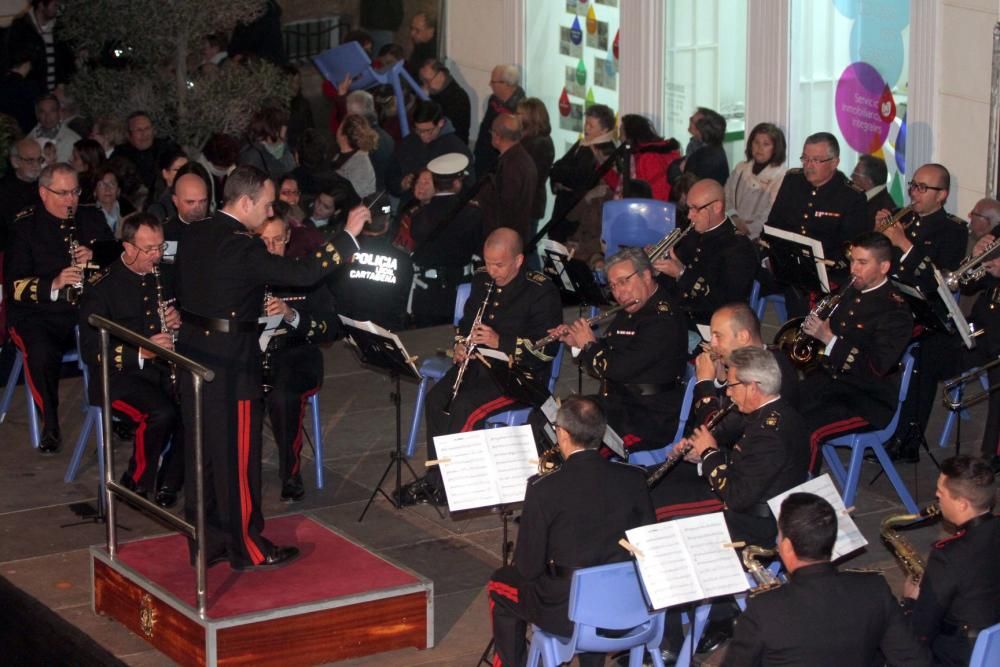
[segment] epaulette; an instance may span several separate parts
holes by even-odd
[[[87,281],[90,286],[96,286],[112,271],[110,266],[103,270],[95,273]]]
[[[528,280],[538,284],[544,284],[549,282],[549,278],[539,271],[530,270],[525,274]]]
[[[966,530],[960,530],[953,535],[933,543],[933,548],[937,549],[941,549],[945,548],[948,544],[957,540],[961,538],[966,534]]]
[[[776,411],[772,411],[763,419],[763,425],[768,428],[776,429],[780,423],[781,415]]]
[[[803,173],[803,169],[800,167],[794,167],[796,168],[791,168],[786,171],[786,174],[799,174]]]
[[[664,314],[668,314],[672,313],[669,301],[665,300],[659,300],[656,305],[656,312]]]
[[[966,222],[961,218],[953,214],[948,214],[946,217],[949,221],[963,226],[964,227],[966,226]]]
[[[233,230],[234,235],[244,236],[250,238],[259,238],[257,234],[244,229],[245,230]]]
[[[866,191],[851,180],[845,177],[845,181],[847,186],[857,192],[864,195]]]
[[[15,221],[17,221],[28,217],[34,214],[35,209],[34,205],[29,205],[18,212],[15,216]]]

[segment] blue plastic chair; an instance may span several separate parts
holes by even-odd
[[[103,495],[105,479],[104,468],[104,443],[103,410],[101,406],[90,405],[88,392],[90,377],[90,370],[79,352],[80,345],[79,326],[75,333],[77,348],[77,363],[82,373],[84,389],[85,418],[75,442],[72,456],[64,476],[64,483],[70,483],[75,480],[92,431],[95,435],[99,474],[100,496],[103,500]]]
[[[622,247],[641,247],[657,243],[675,228],[675,204],[652,199],[629,199],[607,201],[604,205],[602,213],[602,229],[601,238],[605,245],[605,254],[610,257]]]
[[[313,433],[314,464],[315,468],[317,489],[323,489],[324,483],[323,446],[322,431],[319,412],[319,390],[309,396],[308,403],[310,410],[311,421]]]
[[[23,369],[23,356],[20,350],[15,347],[15,357],[3,393],[0,397],[0,424],[4,421],[10,408],[17,383],[21,377]],[[41,435],[37,412],[26,376],[23,385],[27,405],[29,433],[33,449],[38,447]],[[75,363],[82,368],[80,359],[79,346],[77,341],[77,347],[65,353],[62,359],[62,363]],[[83,391],[83,411],[86,415],[88,408],[88,385],[87,376],[84,374]],[[79,340],[79,326],[75,330],[76,339]]]
[[[664,666],[659,647],[664,633],[665,611],[649,612],[634,563],[622,562],[577,570],[572,575],[568,617],[575,625],[572,637],[559,637],[534,626],[527,662],[528,667],[536,667],[540,662],[546,667],[556,667],[571,660],[576,653],[585,652],[609,653],[629,650],[629,667],[641,667],[645,650],[649,652],[656,667]],[[622,636],[610,637],[601,634],[599,629],[623,632]]]
[[[421,379],[418,386],[417,395],[405,452],[406,458],[410,458],[414,455],[416,447],[416,439],[424,409],[424,402],[431,385],[439,380],[445,375],[452,365],[452,359],[444,356],[435,356],[424,360],[419,369]],[[464,313],[464,306],[471,292],[471,283],[464,283],[457,286],[455,307],[453,317],[453,325],[457,327]]]
[[[753,280],[751,292],[748,300],[748,304],[751,310],[756,314],[760,296],[761,286],[759,280]]]
[[[758,319],[762,321],[767,309],[768,305],[772,305],[777,313],[779,324],[786,322],[788,319],[785,298],[782,294],[770,294],[762,296],[759,293],[759,283],[755,282],[755,288],[757,291],[757,298],[756,303],[751,305]]]
[[[902,359],[903,368],[896,411],[888,425],[880,430],[846,435],[832,439],[823,444],[822,453],[833,478],[840,487],[845,506],[853,506],[857,491],[865,450],[871,448],[878,459],[903,504],[909,513],[917,513],[919,509],[899,475],[884,448],[884,443],[889,441],[894,435],[903,403],[906,399],[913,370],[916,344],[912,344],[906,350]],[[849,466],[845,469],[836,452],[836,447],[848,447],[852,449]]]
[[[969,664],[969,667],[994,667],[1000,663],[1000,624],[996,624],[981,631],[977,638]]]
[[[679,417],[678,428],[671,442],[659,449],[630,452],[628,462],[635,465],[646,466],[657,465],[663,463],[675,445],[683,436],[690,413],[693,400],[693,391],[697,383],[697,379],[692,365],[688,364],[685,373],[686,386]]]
[[[938,444],[940,448],[947,448],[958,419],[965,421],[971,420],[971,416],[966,409],[954,410],[949,409],[947,417],[938,440]],[[961,402],[964,392],[967,383],[955,387],[950,391],[948,397],[950,401],[957,402]],[[988,376],[984,373],[979,376],[979,381],[984,391],[989,391],[990,384]],[[979,369],[972,368],[965,372],[970,373]]]
[[[486,419],[485,423],[487,428],[493,428],[505,426],[514,426],[527,424],[532,408],[521,408],[498,413]],[[561,364],[564,352],[565,346],[560,345],[559,349],[552,363],[550,377],[547,387],[550,394],[554,395],[561,368]]]

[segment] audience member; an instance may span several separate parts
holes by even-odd
[[[376,191],[380,192],[386,189],[386,174],[395,150],[395,140],[379,124],[373,96],[368,91],[353,91],[346,97],[346,114],[357,114],[363,116],[378,136],[375,149],[368,154],[375,174]]]
[[[445,119],[440,105],[431,101],[419,101],[414,110],[412,131],[405,139],[397,143],[394,157],[387,174],[387,187],[392,195],[401,198],[404,202],[412,196],[410,191],[416,176],[432,159],[447,153],[461,153],[468,156],[470,151],[455,134],[445,132]]]
[[[520,69],[514,65],[497,65],[491,72],[490,86],[492,93],[487,101],[485,112],[480,124],[474,151],[474,166],[477,173],[484,174],[495,170],[499,155],[497,150],[492,146],[492,123],[498,115],[516,113],[517,106],[526,96],[520,85]]]
[[[53,94],[46,94],[37,100],[35,106],[36,117],[38,122],[28,135],[35,139],[41,147],[48,163],[67,162],[71,159],[74,144],[82,138],[60,121],[60,102],[58,97]],[[54,146],[54,153],[50,156],[45,153]]]
[[[786,146],[784,134],[775,124],[761,123],[754,127],[749,136],[745,150],[746,161],[737,164],[725,185],[725,205],[727,214],[740,232],[755,240],[760,236],[785,174]]]
[[[445,115],[453,124],[455,133],[464,143],[468,144],[471,124],[471,105],[469,95],[459,83],[455,80],[450,71],[442,62],[436,59],[429,59],[419,69],[419,80],[424,90],[429,96],[431,100],[440,104]]]
[[[547,184],[554,159],[554,146],[551,136],[551,127],[548,113],[544,104],[540,99],[532,97],[522,100],[517,106],[516,112],[521,122],[522,132],[521,145],[528,153],[534,162],[536,171],[536,188],[533,200],[533,208],[531,216],[535,223],[531,233],[537,232],[537,224],[545,215],[547,204]]]
[[[700,106],[690,118],[688,130],[692,138],[688,145],[685,157],[672,165],[670,176],[672,184],[682,172],[690,172],[701,178],[711,178],[725,185],[730,173],[727,157],[723,145],[726,129],[726,119],[713,110]]]
[[[175,145],[172,141],[156,136],[156,130],[150,116],[145,111],[135,111],[129,115],[126,121],[127,141],[116,148],[115,152],[117,156],[126,158],[132,162],[137,170],[140,181],[145,188],[149,197],[155,190],[155,185],[159,170],[160,159],[163,154],[175,149]]]
[[[69,43],[61,39],[57,31],[57,18],[59,14],[59,0],[31,0],[26,10],[12,21],[7,31],[5,43],[6,62],[9,67],[14,60],[20,57],[12,54],[29,53],[31,58],[31,69],[25,75],[28,79],[35,82],[43,91],[54,91],[70,81],[76,70],[75,55]]]
[[[165,151],[158,160],[159,173],[147,212],[151,213],[161,224],[175,213],[172,200],[174,182],[180,169],[189,163],[188,157],[182,149],[176,146],[173,150]]]
[[[112,167],[106,165],[95,171],[94,188],[94,200],[97,210],[103,214],[105,221],[115,238],[121,239],[121,222],[124,217],[134,212],[134,208],[128,200],[121,197],[121,191],[116,173]]]
[[[210,176],[209,191],[210,210],[215,210],[223,205],[223,195],[225,182],[228,176],[236,167],[240,149],[239,140],[232,136],[222,133],[215,133],[210,136],[202,150],[202,154],[198,161],[206,170]]]
[[[332,163],[336,172],[351,182],[357,195],[362,198],[370,196],[376,192],[376,179],[369,155],[377,146],[378,136],[366,119],[359,115],[354,114],[346,116],[338,129],[336,136],[339,153]]]
[[[620,131],[622,140],[632,143],[631,156],[631,171],[633,178],[646,182],[651,190],[652,198],[664,201],[670,201],[671,185],[667,177],[669,166],[681,157],[679,143],[674,139],[665,140],[657,134],[651,122],[646,118],[637,114],[627,114],[621,118]],[[626,196],[635,196],[633,192]]]
[[[0,81],[0,113],[10,116],[17,122],[21,133],[25,135],[29,133],[36,123],[35,102],[44,92],[43,86],[37,81],[28,78],[32,67],[32,53],[26,48],[21,48],[16,52],[8,54],[7,69]]]
[[[360,19],[359,23],[364,32],[368,35],[369,43],[366,49],[371,55],[372,49],[376,50],[387,44],[392,42],[396,33],[402,24],[404,16],[403,0],[368,0],[360,4]]]
[[[292,96],[289,102],[289,115],[287,125],[287,132],[286,141],[292,152],[297,148],[305,130],[316,127],[312,108],[307,98],[303,95],[302,88],[301,73],[298,67],[294,65],[286,65],[284,71],[291,78]]]
[[[414,79],[419,80],[419,69],[424,62],[437,57],[438,43],[436,31],[436,20],[426,12],[415,13],[411,20],[409,32],[413,47],[406,62],[406,69]]]
[[[863,190],[867,201],[867,216],[869,227],[874,228],[878,212],[883,209],[893,211],[898,207],[887,189],[888,170],[884,159],[870,155],[863,154],[858,156],[858,161],[849,179],[860,189]]]
[[[97,169],[103,165],[105,158],[104,150],[100,143],[92,139],[81,139],[74,144],[70,164],[77,170],[80,186],[83,191],[81,195],[81,204],[93,203],[93,189],[95,184],[94,180]]]
[[[238,23],[233,30],[229,44],[229,54],[237,60],[245,59],[247,55],[269,61],[279,66],[285,65],[287,61],[281,25],[281,7],[277,0],[264,0],[264,11],[251,21]]]
[[[973,243],[987,234],[992,234],[994,229],[1000,222],[1000,203],[996,199],[984,198],[977,202],[969,214],[969,223],[970,239]]]
[[[114,152],[116,147],[124,141],[125,137],[125,125],[117,117],[111,116],[99,116],[94,121],[89,138],[96,140],[100,143],[104,151],[105,158],[110,158]]]
[[[11,167],[0,181],[0,253],[6,248],[8,236],[12,225],[18,214],[30,206],[40,204],[38,180],[44,163],[40,146],[32,139],[26,137],[12,144],[8,154]]]
[[[247,140],[240,152],[238,160],[238,166],[250,165],[261,169],[273,180],[277,180],[295,168],[295,157],[285,141],[288,121],[288,113],[282,109],[272,106],[266,106],[253,115],[247,130]]]

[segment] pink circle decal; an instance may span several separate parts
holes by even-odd
[[[887,138],[890,123],[895,114],[895,105],[888,87],[876,69],[866,62],[856,62],[846,68],[838,81],[835,99],[835,110],[840,131],[851,148],[862,153],[871,153],[879,149]]]

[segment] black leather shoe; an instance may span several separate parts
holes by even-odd
[[[165,485],[160,488],[155,497],[156,504],[163,508],[167,509],[171,508],[176,504],[178,495],[177,490]]]
[[[48,455],[55,454],[61,447],[61,439],[58,434],[48,433],[42,436],[39,442],[38,451],[43,454]]]
[[[300,475],[295,475],[284,481],[282,485],[281,497],[281,501],[286,502],[299,502],[303,500],[305,493],[304,486]]]
[[[723,645],[726,641],[732,637],[734,630],[734,618],[717,621],[711,621],[706,628],[696,649],[696,653],[704,654],[713,652]]]
[[[291,546],[283,547],[275,546],[270,553],[266,555],[264,561],[257,565],[246,565],[232,566],[232,569],[243,572],[246,571],[262,571],[274,569],[284,566],[294,561],[301,554],[297,547]]]
[[[129,474],[126,472],[122,477],[120,481],[120,485],[142,497],[143,498],[147,498],[147,489],[135,483]]]

